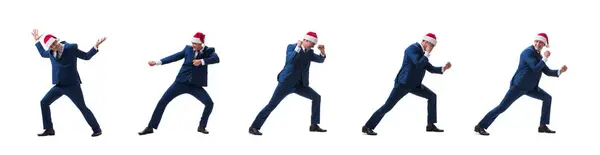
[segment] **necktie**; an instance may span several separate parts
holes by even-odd
[[[201,52],[200,51],[196,51],[195,54],[196,54],[195,58],[198,59],[200,59],[201,56]]]

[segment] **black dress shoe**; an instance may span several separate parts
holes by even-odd
[[[153,128],[149,127],[146,127],[144,130],[138,133],[140,135],[144,135],[153,133]]]
[[[551,130],[546,126],[541,126],[538,128],[538,132],[541,133],[549,133],[553,134],[557,132],[552,130]]]
[[[368,135],[377,135],[377,133],[373,131],[374,130],[365,126],[362,127],[362,132]]]
[[[444,130],[437,128],[435,125],[431,124],[426,126],[426,131],[429,132],[444,132]]]
[[[312,132],[327,132],[327,130],[321,128],[316,124],[314,124],[310,126],[309,131]]]
[[[485,129],[477,125],[476,127],[475,125],[474,131],[480,134],[481,135],[488,136],[489,134]]]
[[[43,133],[37,134],[37,135],[41,137],[46,136],[53,136],[55,135],[55,131],[52,129],[46,129]]]
[[[250,127],[249,129],[249,133],[253,135],[262,135],[262,133],[258,130],[260,129]]]
[[[96,131],[90,136],[95,137],[102,135],[102,131]]]
[[[205,127],[198,127],[197,131],[202,133],[205,134],[209,134],[209,131],[206,130]]]

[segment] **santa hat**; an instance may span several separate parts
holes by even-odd
[[[205,35],[203,33],[199,32],[197,32],[193,37],[191,42],[194,43],[198,43],[202,44],[204,43]]]
[[[307,33],[304,37],[304,39],[312,42],[316,44],[318,42],[318,38],[316,33],[311,31]]]
[[[431,43],[435,46],[437,43],[437,39],[435,34],[431,33],[427,33],[423,38],[423,40]]]
[[[545,43],[545,44],[547,48],[549,47],[549,43],[547,34],[543,33],[539,33],[535,38],[535,41],[540,41],[544,43]]]
[[[50,34],[49,34],[45,36],[43,41],[44,45],[48,48],[55,42],[58,40],[56,37]]]

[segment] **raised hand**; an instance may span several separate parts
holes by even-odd
[[[318,45],[317,47],[321,53],[321,55],[323,55],[324,57],[325,53],[325,46],[323,45]]]
[[[96,44],[96,47],[100,47],[98,46],[103,43],[106,39],[106,37],[102,37],[104,38],[99,39]]]
[[[297,46],[301,46],[303,42],[302,40],[298,40],[297,45]]]
[[[38,34],[38,29],[33,29],[32,36],[34,37],[34,41],[35,39],[36,41],[40,39],[42,35],[43,34]]]

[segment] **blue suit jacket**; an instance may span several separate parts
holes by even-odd
[[[518,68],[516,72],[511,80],[511,86],[515,86],[522,89],[527,90],[531,90],[538,87],[539,82],[541,77],[541,72],[549,76],[558,77],[558,70],[552,70],[548,68],[543,60],[541,55],[537,52],[533,46],[530,46],[521,53]]]
[[[277,75],[278,82],[283,83],[287,85],[296,85],[299,81],[304,86],[309,86],[309,71],[311,62],[323,63],[325,60],[325,56],[320,55],[313,53],[313,49],[308,49],[308,51],[304,51],[296,52],[295,49],[297,47],[297,43],[293,44],[288,44],[286,52],[286,58],[285,65],[281,72]]]
[[[183,50],[170,56],[164,58],[160,60],[163,65],[183,59],[184,59],[181,69],[180,69],[175,81],[181,83],[188,84],[192,84],[202,86],[207,86],[207,77],[208,65],[213,64],[219,63],[220,60],[213,47],[204,47],[201,54],[194,58],[194,52],[192,46],[187,45]],[[204,59],[204,65],[196,66],[193,65],[193,59]]]
[[[425,74],[425,71],[432,73],[442,74],[442,67],[434,67],[424,55],[423,49],[419,43],[414,43],[408,47],[405,51],[402,65],[400,70],[396,77],[395,82],[395,87],[402,85],[412,88],[413,87],[420,86]]]
[[[49,58],[51,62],[52,70],[52,84],[69,85],[78,85],[82,83],[78,72],[77,65],[77,58],[88,60],[92,58],[98,51],[94,47],[88,52],[84,52],[78,49],[77,44],[73,44],[69,43],[63,41],[64,47],[62,54],[59,59],[55,58],[50,50],[45,50],[41,43],[37,41],[36,46],[39,53],[43,58]]]

